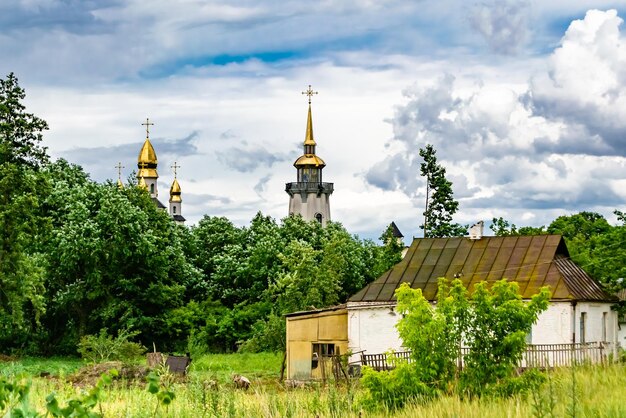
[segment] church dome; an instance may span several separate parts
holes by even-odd
[[[138,166],[139,170],[136,177],[148,177],[146,178],[158,177],[157,170],[156,172],[157,164],[157,157],[153,147],[149,139],[146,139],[139,153],[138,160]]]
[[[176,178],[175,178],[170,188],[170,202],[180,202],[182,201],[181,196],[181,189],[179,184]]]
[[[321,158],[314,154],[304,154],[297,159],[294,163],[295,168],[310,167],[323,168],[326,164]]]

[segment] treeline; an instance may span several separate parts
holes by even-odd
[[[337,222],[323,228],[315,222],[305,222],[299,217],[288,217],[279,222],[258,212],[248,227],[236,227],[227,218],[206,216],[194,227],[176,225],[166,212],[157,209],[146,191],[131,184],[123,189],[110,182],[102,184],[92,181],[80,167],[61,159],[51,163],[41,141],[46,122],[25,111],[21,102],[25,95],[12,73],[0,85],[0,352],[19,352],[33,354],[75,354],[80,336],[99,333],[103,329],[113,336],[122,330],[139,331],[138,337],[144,345],[162,350],[190,351],[279,350],[284,345],[284,313],[333,305],[341,302],[399,261],[402,247],[386,232],[384,246],[351,235]]]

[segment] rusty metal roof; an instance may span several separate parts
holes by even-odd
[[[434,300],[436,296],[438,278],[443,277],[450,279],[459,278],[471,292],[475,284],[482,281],[494,282],[503,278],[519,283],[522,298],[530,298],[543,286],[549,286],[552,293],[552,300],[569,300],[614,301],[615,298],[605,293],[597,282],[571,260],[563,238],[559,235],[539,235],[533,236],[483,237],[477,241],[461,237],[447,238],[415,238],[402,261],[350,298],[349,302],[378,302],[394,300],[395,291],[401,283],[408,282],[412,288],[422,289],[423,295],[429,300]]]

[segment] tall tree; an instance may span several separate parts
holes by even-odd
[[[17,78],[11,73],[4,79],[0,79],[0,345],[3,339],[16,340],[17,334],[33,326],[39,316],[44,310],[44,277],[40,255],[36,251],[36,244],[40,241],[46,230],[46,220],[41,216],[40,207],[41,196],[49,186],[38,170],[48,159],[45,148],[40,145],[43,130],[47,129],[46,122],[27,112],[22,102],[25,96],[24,90],[19,86]]]
[[[424,236],[429,238],[436,237],[462,236],[467,234],[467,228],[457,223],[452,223],[452,218],[458,209],[459,203],[453,198],[452,184],[445,176],[446,172],[445,168],[437,162],[436,151],[432,145],[428,144],[419,150],[419,155],[425,160],[420,166],[421,175],[426,178],[426,202],[424,214],[424,223],[420,226],[424,231]]]

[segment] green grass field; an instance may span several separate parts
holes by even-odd
[[[276,354],[254,354],[208,355],[193,361],[187,379],[172,379],[169,385],[176,397],[167,408],[160,404],[155,396],[147,392],[145,383],[117,380],[104,389],[104,400],[96,411],[107,417],[338,417],[480,417],[571,417],[575,408],[575,417],[626,417],[626,366],[619,364],[602,367],[579,367],[573,371],[566,369],[550,373],[548,382],[536,393],[524,398],[463,400],[456,396],[444,397],[425,404],[410,404],[400,411],[391,412],[382,407],[378,411],[363,410],[361,404],[363,392],[356,381],[349,385],[343,384],[313,385],[306,388],[286,389],[277,381],[282,357]],[[54,391],[62,405],[90,388],[74,386],[68,379],[84,365],[77,359],[29,359],[0,363],[0,374],[15,379],[32,382],[29,401],[40,413],[45,414],[45,397]],[[233,373],[239,373],[249,377],[253,384],[249,391],[236,390],[230,382]],[[211,386],[208,381],[217,382],[217,389]],[[0,417],[7,413],[0,408]],[[572,388],[574,378],[577,386]]]

